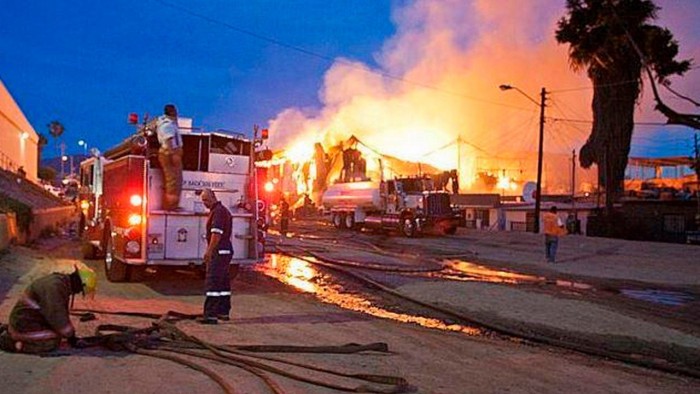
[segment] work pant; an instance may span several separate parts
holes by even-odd
[[[229,254],[222,255],[216,254],[207,265],[205,284],[206,297],[204,305],[204,318],[228,317],[231,309],[231,292],[230,263],[233,255]]]
[[[183,149],[181,148],[170,149],[161,147],[159,151],[158,157],[163,173],[164,194],[163,195],[162,208],[166,210],[171,210],[179,207],[179,202],[182,184],[182,177],[183,165],[182,161]]]
[[[17,348],[18,342],[11,337],[5,325],[0,326],[0,350],[11,352],[34,354],[48,353],[55,350],[59,347],[61,340],[60,338],[40,341],[34,341],[30,342],[26,341],[20,343],[20,349]]]
[[[551,235],[545,235],[545,246],[546,260],[550,263],[554,263],[556,258],[556,254],[558,246],[558,237]]]
[[[280,220],[280,231],[282,234],[286,234],[288,231],[289,223],[289,219],[284,217]]]

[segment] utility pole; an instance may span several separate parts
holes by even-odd
[[[256,123],[253,127],[253,140],[250,151],[249,169],[252,173],[250,179],[254,192],[254,203],[252,204],[254,213],[253,218],[253,222],[251,226],[251,230],[253,237],[253,252],[255,261],[258,261],[260,252],[258,243],[261,242],[258,231],[259,211],[259,189],[257,173],[257,168],[255,165],[255,152],[257,147],[262,144],[262,140],[258,140],[258,135],[259,127]]]
[[[65,151],[66,147],[65,143],[61,142],[59,146],[60,150],[61,170],[61,181],[62,181],[65,175]]]
[[[547,91],[544,87],[541,88],[540,101],[539,103],[520,89],[514,86],[503,84],[498,87],[503,91],[514,89],[527,98],[532,102],[540,107],[539,139],[537,176],[534,225],[533,227],[534,233],[539,233],[540,225],[541,199],[542,179],[543,155],[544,125],[545,119],[544,114]]]
[[[541,200],[542,178],[543,156],[544,125],[545,119],[544,117],[545,113],[546,90],[543,86],[541,90],[540,99],[540,112],[539,135],[538,160],[536,189],[535,212],[534,233],[539,233],[540,227]]]
[[[697,208],[695,217],[696,227],[697,230],[700,230],[700,150],[698,136],[697,131],[694,136],[694,147],[695,159],[694,168],[696,176],[696,190]]]
[[[461,143],[462,145],[461,133],[460,133],[457,138],[457,164],[456,168],[458,178],[461,174]]]
[[[576,203],[576,183],[575,179],[576,171],[576,151],[574,148],[572,151],[572,164],[571,187],[572,209],[574,215],[574,219],[578,220],[577,216]]]

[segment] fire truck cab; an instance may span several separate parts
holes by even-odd
[[[201,267],[203,255],[206,249],[206,222],[208,213],[199,196],[202,189],[209,187],[232,214],[232,242],[234,250],[233,264],[254,263],[260,256],[255,228],[255,214],[248,207],[254,206],[253,186],[252,143],[242,136],[213,132],[183,132],[183,179],[179,210],[173,211],[162,210],[163,177],[158,158],[157,139],[143,127],[138,133],[106,152],[103,157],[94,157],[81,162],[81,177],[84,194],[81,203],[86,220],[85,236],[89,242],[88,254],[102,255],[108,280],[117,282],[130,280],[135,272],[149,266],[180,266]]]

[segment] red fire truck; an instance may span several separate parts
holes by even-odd
[[[157,140],[153,134],[151,125],[142,125],[135,134],[101,156],[89,158],[81,163],[81,205],[85,219],[86,257],[103,256],[107,279],[117,282],[130,280],[135,272],[149,266],[188,266],[201,269],[203,255],[206,249],[205,229],[207,212],[199,197],[199,192],[206,187],[215,191],[217,197],[232,213],[232,242],[234,250],[233,264],[253,263],[263,256],[257,240],[255,202],[255,179],[253,163],[253,144],[241,135],[233,135],[223,132],[183,132],[183,181],[179,211],[167,211],[160,208],[163,190],[162,172],[157,157]]]

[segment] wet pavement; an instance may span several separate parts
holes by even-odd
[[[472,336],[482,335],[482,330],[477,328],[445,322],[438,319],[393,311],[382,307],[365,295],[348,291],[343,283],[336,276],[324,273],[306,260],[280,254],[270,254],[264,265],[256,266],[256,270],[279,281],[295,288],[300,291],[314,295],[317,299],[325,303],[336,305],[344,309],[362,313],[372,316],[404,323],[416,324],[424,327],[441,330],[459,332]],[[313,261],[313,257],[308,259]]]

